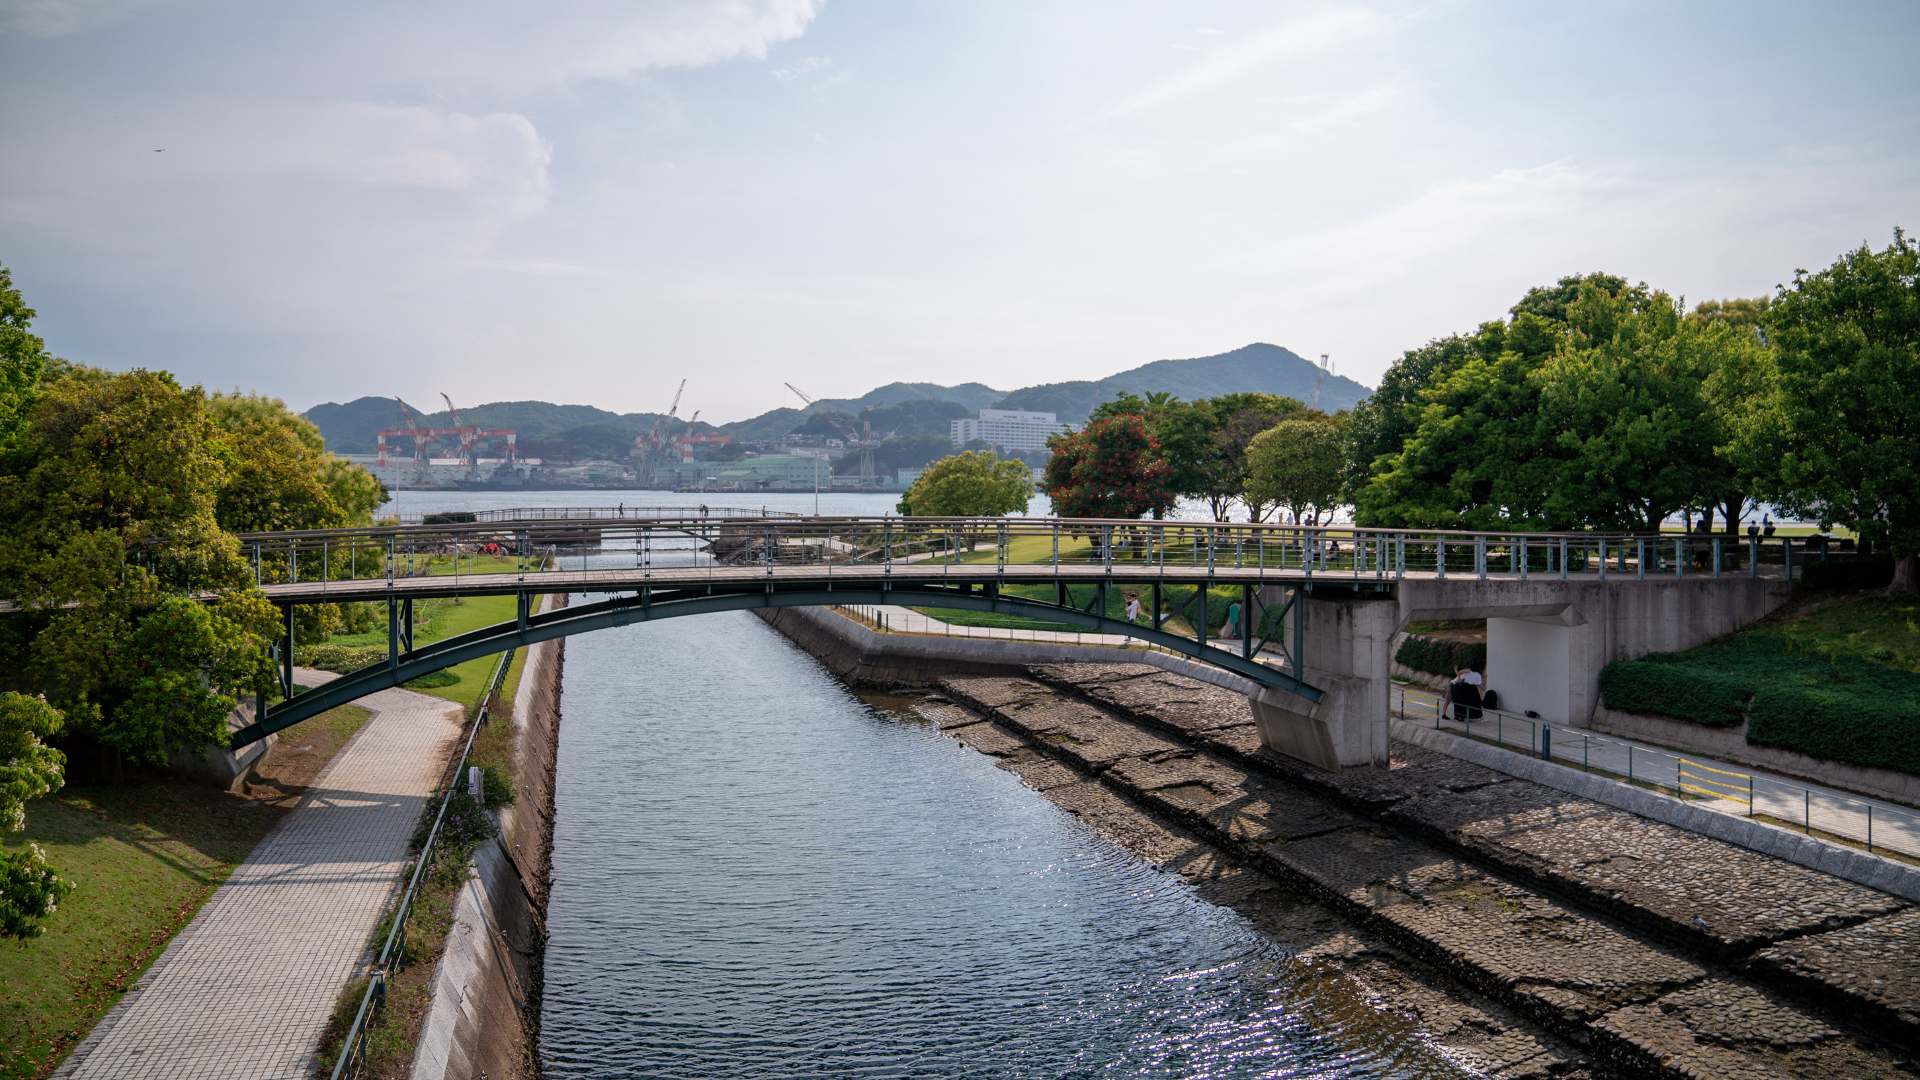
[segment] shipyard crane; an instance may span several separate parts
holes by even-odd
[[[421,425],[416,421],[403,400],[396,397],[395,401],[399,404],[406,425],[406,429],[389,429],[377,433],[379,467],[385,469],[388,465],[386,440],[388,436],[406,436],[412,438],[414,445],[414,465],[416,474],[425,470],[427,459],[427,449],[437,432]]]
[[[1333,370],[1328,354],[1320,354],[1312,409],[1319,410],[1321,390],[1325,377]]]
[[[707,434],[697,434],[694,430],[700,414],[697,409],[688,423],[685,432],[670,441],[679,448],[682,463],[690,463],[694,461],[693,453],[695,445],[725,445],[731,441],[731,436],[717,433]]]
[[[667,422],[676,418],[677,410],[683,395],[687,380],[682,378],[668,411],[663,415],[658,415],[648,433],[636,437],[633,444],[633,454],[641,459],[641,472],[644,478],[651,479],[653,468],[670,439],[670,428],[666,426]]]
[[[453,435],[458,442],[460,462],[470,471],[476,467],[474,448],[480,439],[503,435],[507,443],[506,460],[511,463],[515,457],[517,429],[483,429],[477,425],[463,424],[452,401],[446,393],[442,392],[441,396],[446,403],[453,428],[435,431],[436,435]]]

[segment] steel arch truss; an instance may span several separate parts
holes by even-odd
[[[729,611],[828,605],[903,605],[969,610],[1027,617],[1137,638],[1224,669],[1260,685],[1278,688],[1317,702],[1322,692],[1279,668],[1155,628],[1140,626],[1072,606],[1001,594],[990,583],[977,590],[926,584],[904,584],[900,587],[828,588],[812,585],[780,589],[770,582],[761,585],[692,589],[648,589],[538,614],[530,613],[532,594],[523,595],[518,618],[419,647],[391,650],[387,660],[348,673],[255,714],[261,719],[232,733],[229,747],[235,750],[340,705],[463,662],[552,639],[645,621]],[[410,645],[410,633],[399,640]]]

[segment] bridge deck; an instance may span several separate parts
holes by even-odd
[[[625,592],[649,588],[679,590],[710,587],[734,590],[758,585],[830,588],[838,584],[870,590],[885,583],[962,585],[983,583],[1088,585],[1108,582],[1118,585],[1181,584],[1318,586],[1387,591],[1400,581],[1480,580],[1509,581],[1632,582],[1637,575],[1612,570],[1604,577],[1593,571],[1545,574],[1487,573],[1388,572],[1337,570],[1309,573],[1296,568],[1164,565],[1116,562],[1111,568],[1096,564],[1012,564],[974,563],[932,564],[922,563],[710,566],[528,571],[524,573],[424,576],[267,584],[261,590],[279,603],[313,603],[384,599],[515,594],[522,592],[561,593]],[[1712,580],[1712,573],[1688,574],[1689,579]],[[1647,580],[1672,579],[1669,574],[1649,575]],[[1748,575],[1722,574],[1722,581]]]

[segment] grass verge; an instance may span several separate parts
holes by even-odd
[[[376,1080],[404,1080],[409,1075],[420,1032],[430,1008],[435,969],[453,925],[459,892],[469,878],[474,851],[497,833],[492,819],[466,795],[463,777],[445,777],[455,788],[439,843],[407,915],[403,967],[388,979],[385,1004],[368,1022],[368,1057],[365,1075]],[[504,704],[496,703],[490,714],[495,719],[475,734],[468,761],[484,769],[486,802],[489,807],[513,802],[515,795],[511,782],[514,743]],[[320,1047],[323,1067],[330,1069],[337,1060],[368,986],[365,977],[343,989]],[[417,852],[440,809],[444,785],[427,801],[414,836]],[[374,948],[381,948],[393,924],[394,912],[390,910],[370,938]],[[525,650],[515,657],[516,669],[524,658]]]
[[[0,1080],[37,1080],[48,1075],[146,969],[241,861],[298,800],[312,780],[369,714],[349,705],[304,722],[291,739],[283,737],[260,766],[261,779],[244,796],[134,769],[125,785],[72,787],[28,805],[26,830],[0,839],[7,849],[38,842],[63,875],[78,885],[38,939],[0,943]]]

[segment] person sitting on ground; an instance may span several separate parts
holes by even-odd
[[[1450,687],[1450,694],[1455,720],[1465,722],[1481,719],[1483,707],[1481,689],[1484,684],[1484,677],[1474,668],[1470,666],[1456,669],[1455,678]]]

